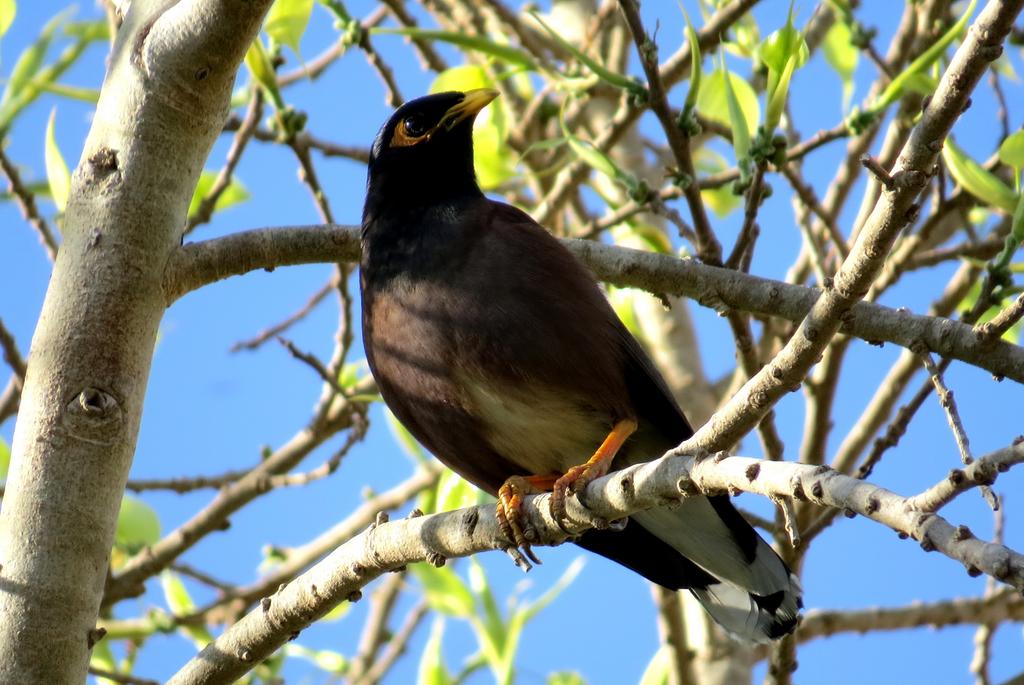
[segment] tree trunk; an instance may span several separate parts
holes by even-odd
[[[73,179],[64,225],[64,235],[31,347],[0,523],[0,683],[81,683],[85,679],[90,648],[101,635],[94,633],[121,499],[137,438],[150,362],[166,298],[161,285],[165,262],[180,241],[189,201],[205,159],[225,119],[237,68],[270,2],[133,2],[114,46],[93,124]]]

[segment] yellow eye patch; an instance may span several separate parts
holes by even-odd
[[[392,148],[411,146],[429,139],[430,135],[435,129],[431,129],[417,136],[410,135],[406,125],[406,120],[403,119],[395,128],[390,144]]]

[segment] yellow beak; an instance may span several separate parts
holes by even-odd
[[[499,91],[488,88],[481,88],[466,91],[462,100],[447,111],[437,127],[445,126],[449,130],[466,119],[478,113],[499,95]]]

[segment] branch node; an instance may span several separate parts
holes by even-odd
[[[467,537],[472,536],[479,521],[479,514],[477,509],[467,509],[465,515],[462,517],[461,524]]]
[[[676,483],[676,487],[679,493],[684,497],[699,494],[699,490],[688,473],[679,478]]]
[[[269,611],[272,605],[272,601],[270,597],[263,597],[260,601],[260,605],[263,612],[265,613]]]
[[[792,492],[793,499],[799,501],[809,501],[803,488],[802,482],[797,474],[794,474],[790,479],[789,485]]]
[[[756,462],[749,465],[745,471],[745,475],[748,481],[752,482],[757,479],[761,468],[759,463]]]
[[[426,561],[436,568],[440,568],[445,566],[447,560],[444,556],[439,553],[435,552],[430,552],[427,556]]]
[[[107,632],[106,628],[102,627],[97,627],[88,631],[87,636],[87,648],[90,650],[100,641],[106,636]]]
[[[965,525],[958,525],[954,532],[953,541],[960,542],[973,538],[974,536],[971,530]]]
[[[352,603],[357,602],[362,599],[363,594],[362,594],[361,590],[356,589],[351,592],[346,596],[346,600]]]
[[[624,501],[628,502],[632,502],[635,496],[635,487],[632,472],[626,472],[619,480],[619,487],[621,495]]]

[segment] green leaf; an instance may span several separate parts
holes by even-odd
[[[642,332],[636,314],[634,303],[636,293],[633,289],[617,288],[613,286],[609,286],[608,291],[608,298],[613,309],[620,320],[626,327],[634,337],[643,340]]]
[[[160,538],[161,527],[159,518],[155,510],[143,501],[129,495],[125,495],[122,500],[118,517],[115,536],[115,545],[133,554],[139,551],[146,546],[156,543]]]
[[[459,576],[447,566],[438,568],[426,563],[419,563],[409,566],[410,570],[423,586],[427,603],[435,610],[446,615],[461,618],[469,618],[475,614],[475,605],[473,596],[469,589]]]
[[[1024,243],[1024,192],[1018,198],[1018,202],[1012,217],[1011,230],[1011,237],[1019,244]]]
[[[45,135],[45,153],[44,158],[48,184],[55,204],[59,212],[63,213],[66,207],[70,193],[71,179],[70,173],[57,144],[54,133],[56,108],[51,111]]]
[[[532,71],[538,71],[539,67],[529,54],[519,49],[506,45],[497,43],[481,37],[463,33],[425,29],[415,27],[393,28],[378,27],[370,29],[371,35],[395,35],[446,42],[466,50],[486,54],[510,64],[516,65]]]
[[[102,640],[95,644],[90,653],[89,667],[114,673],[119,672],[118,665],[111,648],[111,639]],[[109,679],[96,676],[96,681],[97,685],[119,685],[116,681]]]
[[[662,644],[659,648],[649,663],[639,682],[639,685],[668,685],[671,665],[671,646]]]
[[[704,204],[719,218],[724,218],[736,210],[742,203],[742,197],[734,193],[730,185],[726,185],[718,188],[708,189],[701,191],[701,197]]]
[[[981,201],[1006,213],[1012,215],[1017,207],[1017,195],[1003,181],[970,158],[950,137],[946,141],[941,154],[951,174],[958,184]]]
[[[506,106],[499,97],[477,115],[473,131],[474,164],[479,185],[483,190],[490,190],[499,186],[515,174],[516,154],[507,144],[508,116]],[[462,65],[445,70],[437,75],[428,92],[465,91],[480,88],[492,88],[495,84],[483,67],[476,65]]]
[[[286,645],[285,649],[287,656],[301,658],[314,664],[321,670],[327,673],[338,675],[344,675],[349,665],[345,656],[338,652],[331,650],[315,650],[293,642]]]
[[[686,25],[685,30],[691,57],[691,70],[689,82],[689,88],[684,105],[684,111],[691,111],[697,103],[697,98],[701,88],[703,56],[701,52],[698,35],[687,14],[683,8],[683,13]]]
[[[912,74],[907,80],[905,84],[904,92],[913,92],[923,96],[931,95],[935,90],[937,86],[937,80],[927,73]]]
[[[445,623],[443,618],[437,617],[433,622],[428,640],[420,660],[417,678],[417,685],[456,685],[456,681],[452,678],[444,664],[442,652],[442,643]]]
[[[872,114],[877,115],[895,101],[901,97],[907,86],[909,80],[920,74],[925,74],[957,36],[965,29],[976,5],[977,0],[971,0],[969,6],[957,22],[933,44],[913,61],[908,67],[894,78],[868,110]]]
[[[778,125],[788,94],[789,85],[793,72],[804,64],[808,60],[809,51],[802,35],[793,24],[793,2],[791,1],[786,23],[782,28],[770,34],[760,46],[759,54],[762,61],[768,69],[769,73],[766,94],[766,111],[764,129],[770,135]]]
[[[980,295],[981,289],[981,282],[976,282],[971,288],[968,293],[963,299],[959,308],[969,310],[973,308],[976,304]],[[1024,321],[1018,321],[1002,335],[1002,339],[1015,345],[1020,344],[1021,331],[1024,326]],[[975,325],[979,325],[987,322],[993,319],[1001,310],[1001,305],[996,305],[988,308],[979,318]]]
[[[275,0],[268,13],[264,25],[264,29],[271,39],[277,43],[289,46],[295,53],[299,55],[299,44],[308,24],[313,6],[313,0]]]
[[[279,90],[273,66],[259,36],[257,36],[250,45],[245,56],[244,61],[253,78],[264,90],[276,110],[280,112],[285,109],[285,104]]]
[[[0,482],[5,481],[8,473],[11,457],[10,447],[2,437],[0,437]]]
[[[733,25],[734,41],[728,41],[723,44],[728,52],[744,59],[753,59],[758,51],[760,40],[760,29],[752,13],[746,12]]]
[[[562,48],[570,53],[581,63],[602,80],[613,86],[641,96],[646,96],[646,90],[643,85],[633,79],[608,69],[572,44],[564,39],[541,18],[535,10],[529,13],[533,18]]]
[[[792,75],[797,65],[797,56],[792,56],[774,86],[768,92],[766,107],[764,130],[769,133],[773,132],[779,124],[784,108]]]
[[[998,154],[1000,161],[1004,164],[1018,170],[1024,167],[1024,130],[1018,130],[1006,138],[999,147]]]
[[[612,236],[615,243],[623,246],[666,254],[671,254],[673,250],[672,245],[664,229],[655,226],[641,221],[627,221],[612,227]]]
[[[420,464],[424,463],[430,458],[419,443],[390,410],[386,410],[386,416],[389,427],[393,436],[406,454],[411,457],[415,463]]]
[[[164,593],[165,600],[173,615],[186,615],[195,611],[196,605],[178,574],[169,570],[164,570],[160,575],[161,586]],[[191,640],[197,649],[202,649],[213,640],[212,634],[202,625],[182,625],[179,630]]]
[[[588,685],[583,676],[577,672],[563,672],[552,673],[548,675],[546,685]]]
[[[525,606],[526,620],[530,620],[542,611],[556,599],[578,576],[586,563],[583,557],[578,557],[573,560],[555,583],[541,597]]]
[[[743,122],[734,128],[734,139],[741,135],[746,137],[748,151],[750,137],[757,127],[760,120],[760,107],[756,93],[747,81],[731,71],[726,71],[723,64],[706,78],[697,99],[697,108],[706,116],[727,126],[732,126],[733,112],[734,106],[731,100],[735,99],[735,105],[742,114],[736,119]],[[730,90],[735,98],[727,95]]]
[[[85,40],[89,42],[110,40],[110,25],[106,19],[91,20],[68,22],[64,27],[63,34],[68,37]]]
[[[195,610],[196,606],[194,601],[178,574],[168,569],[160,573],[160,580],[165,600],[172,614],[179,615],[188,614]]]
[[[852,34],[848,25],[842,22],[835,22],[826,34],[822,47],[826,61],[837,73],[844,82],[848,82],[852,80],[858,64],[860,52],[851,42]]]
[[[481,491],[463,478],[447,468],[442,474],[437,485],[437,511],[450,511],[478,504],[480,499]]]
[[[14,118],[28,105],[33,102],[44,89],[54,82],[79,59],[91,42],[87,40],[80,40],[64,50],[52,64],[40,69],[34,73],[24,86],[15,91],[10,88],[10,80],[3,99],[0,103],[0,132],[5,132],[9,129]]]
[[[475,557],[470,557],[469,579],[471,590],[478,600],[479,604],[483,611],[481,626],[486,633],[488,641],[496,645],[504,645],[507,637],[505,624],[496,600],[488,582],[486,574],[482,566]]]
[[[92,104],[96,104],[99,99],[99,90],[90,88],[70,86],[63,84],[48,82],[38,83],[39,89],[44,92],[48,92],[63,97]]]
[[[859,60],[860,51],[851,42],[852,36],[849,26],[844,22],[836,21],[826,34],[822,47],[826,61],[838,74],[843,84],[843,111],[848,110],[854,87],[854,77]]]
[[[731,183],[716,188],[701,190],[702,202],[718,217],[723,218],[733,212],[742,202],[742,197],[733,192]],[[726,170],[729,166],[726,158],[716,151],[704,145],[695,151],[694,163],[697,171],[704,174],[716,174]]]
[[[560,115],[559,120],[563,136],[571,149],[578,158],[593,169],[603,174],[626,188],[630,197],[638,202],[646,199],[646,191],[640,182],[631,174],[623,170],[605,153],[590,142],[577,137],[571,133],[565,121],[564,116]]]
[[[22,51],[7,82],[1,102],[6,103],[15,96],[19,95],[31,78],[39,71],[57,29],[73,12],[73,8],[67,8],[50,19],[44,26],[37,40]]]
[[[234,175],[228,186],[219,196],[214,206],[214,211],[220,211],[248,200],[250,195],[245,187]],[[193,215],[198,211],[201,201],[208,195],[217,179],[218,173],[205,169],[201,174],[189,205],[188,215]]]
[[[3,36],[7,32],[14,20],[16,15],[16,0],[0,0],[0,36]]]
[[[759,50],[760,59],[777,78],[787,67],[790,61],[795,57],[797,61],[796,68],[802,66],[808,59],[809,51],[801,33],[793,24],[793,3],[791,2],[786,24],[781,28],[768,36],[761,44]]]

